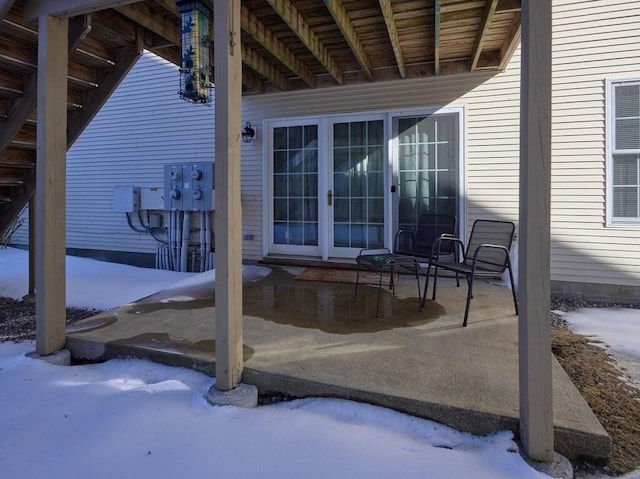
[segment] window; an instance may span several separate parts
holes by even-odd
[[[610,81],[608,90],[609,98],[608,137],[609,142],[607,179],[608,197],[607,209],[608,223],[613,224],[635,224],[640,225],[640,81]]]

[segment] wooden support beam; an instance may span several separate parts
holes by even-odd
[[[126,5],[115,8],[116,11],[133,21],[159,36],[167,40],[173,45],[181,46],[181,36],[179,30],[179,15],[174,20],[170,18],[155,14],[147,4],[141,2],[135,5]],[[178,15],[177,6],[176,8],[176,15]]]
[[[549,313],[550,309],[550,223],[551,161],[551,22],[552,0],[524,0],[523,5],[523,28],[521,78],[520,133],[519,281],[518,287],[520,303],[518,325],[519,333],[520,436],[526,456],[535,461],[552,462],[554,458],[553,404],[552,395],[552,360]]]
[[[496,13],[501,13],[521,11],[522,7],[522,0],[499,0],[498,4],[496,8]]]
[[[342,69],[312,30],[306,21],[289,0],[266,0],[275,11],[298,37],[306,47],[318,60],[338,84],[342,85],[344,81]]]
[[[254,70],[258,73],[263,76],[283,90],[287,90],[289,89],[287,77],[272,65],[270,64],[262,57],[245,45],[241,44],[239,49],[241,49],[243,63]]]
[[[25,20],[30,21],[34,21],[44,16],[55,16],[65,18],[107,9],[137,2],[138,0],[24,0],[23,13]]]
[[[435,0],[434,5],[434,74],[439,76],[440,72],[440,36],[441,14],[441,0]]]
[[[234,389],[240,383],[243,369],[242,252],[242,218],[240,188],[240,143],[242,91],[242,58],[240,44],[240,0],[216,0],[214,7],[214,46],[216,98],[215,105],[215,130],[216,164],[215,187],[216,192],[215,229],[216,270],[215,289],[215,333],[216,389],[223,391]]]
[[[314,87],[315,85],[313,72],[289,50],[289,48],[285,45],[254,15],[250,11],[247,7],[242,6],[242,12],[241,21],[242,29],[248,33],[282,63],[290,70],[300,77],[309,86]]]
[[[500,50],[500,59],[499,70],[505,70],[520,42],[521,36],[521,13],[519,12],[514,15],[510,30]]]
[[[69,123],[67,134],[67,143],[69,147],[74,143],[120,83],[135,64],[140,57],[143,51],[142,42],[140,34],[136,43],[121,48],[117,54],[115,67],[102,75],[98,80],[98,87],[90,92],[83,103],[83,108],[73,117]]]
[[[497,6],[498,0],[488,0],[485,4],[485,9],[483,15],[477,34],[474,46],[474,50],[471,57],[471,71],[476,70],[484,44],[486,38]]]
[[[243,85],[247,86],[251,90],[256,93],[260,93],[264,92],[264,84],[263,80],[253,73],[247,69],[243,69],[242,76]]]
[[[35,212],[36,208],[34,199],[32,195],[28,203],[28,218],[29,222],[28,229],[28,242],[29,266],[28,295],[34,297],[36,289],[35,281],[36,267],[36,257],[35,240],[36,236],[35,229],[36,223]]]
[[[341,0],[323,0],[333,18],[343,35],[368,80],[373,80],[373,75],[370,63],[367,55],[361,43],[358,35],[345,9],[342,4]]]
[[[16,101],[8,113],[8,117],[0,133],[0,151],[4,151],[14,139],[26,121],[33,111],[36,105],[37,91],[37,74],[33,73],[26,77],[25,84],[23,90],[23,96]]]
[[[35,171],[35,167],[24,177],[24,185],[16,195],[12,196],[12,202],[4,207],[0,216],[0,232],[4,231],[18,216],[22,211],[25,204],[31,200],[34,194],[36,182]],[[27,152],[32,156],[34,152]]]
[[[400,76],[402,78],[406,78],[406,71],[404,63],[404,58],[401,47],[396,25],[391,4],[391,0],[379,0],[380,6],[387,29],[387,31],[397,63]]]
[[[37,99],[38,106],[36,188],[36,306],[36,352],[41,355],[49,355],[64,347],[66,338],[65,235],[66,209],[66,157],[68,33],[68,19],[48,16],[39,17],[38,54],[38,76]]]

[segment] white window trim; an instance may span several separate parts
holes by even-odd
[[[617,78],[609,78],[605,80],[605,140],[605,183],[606,187],[605,202],[605,223],[607,227],[611,227],[625,229],[640,229],[640,219],[634,220],[616,220],[613,215],[613,204],[614,200],[613,187],[613,159],[615,140],[615,124],[614,126],[615,114],[614,88],[616,84],[625,83],[633,83],[640,84],[640,77],[634,76],[635,77]]]

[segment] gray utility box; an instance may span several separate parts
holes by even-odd
[[[166,210],[185,211],[211,211],[215,209],[214,198],[214,162],[199,162],[197,163],[177,163],[164,166],[164,204]]]
[[[117,186],[114,188],[113,205],[113,210],[116,212],[120,212],[131,213],[140,210],[140,188],[136,186],[127,185],[125,186]]]

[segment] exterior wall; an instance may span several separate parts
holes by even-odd
[[[101,250],[153,254],[159,243],[149,235],[132,231],[127,224],[125,213],[113,212],[113,192],[115,186],[130,185],[145,187],[162,187],[164,183],[163,164],[196,161],[212,161],[214,157],[214,107],[191,104],[180,99],[177,93],[179,86],[177,67],[154,55],[145,53],[68,152],[67,161],[67,247],[71,250]],[[28,242],[28,226],[26,222],[13,237],[13,242],[24,245]],[[137,225],[137,215],[133,213],[133,222]]]
[[[374,111],[382,111],[464,105],[466,111],[465,130],[467,185],[467,223],[469,227],[475,219],[488,217],[517,220],[518,210],[519,95],[519,51],[514,57],[507,72],[496,74],[472,74],[390,82],[245,97],[243,101],[243,117],[258,128],[258,139],[243,150],[243,176],[242,181],[244,232],[255,235],[253,241],[245,242],[244,249],[246,259],[259,260],[263,258],[263,216],[264,160],[268,152],[263,148],[266,142],[262,135],[265,130],[265,120],[309,116]]]
[[[596,284],[629,286],[634,288],[618,288],[620,299],[640,302],[640,226],[606,226],[605,195],[605,129],[606,125],[605,80],[609,78],[640,77],[640,37],[637,26],[640,21],[640,13],[637,2],[630,0],[607,0],[577,1],[554,1],[553,22],[553,159],[552,182],[552,276],[558,291],[572,291],[571,283],[589,283],[587,288],[594,292]]]

